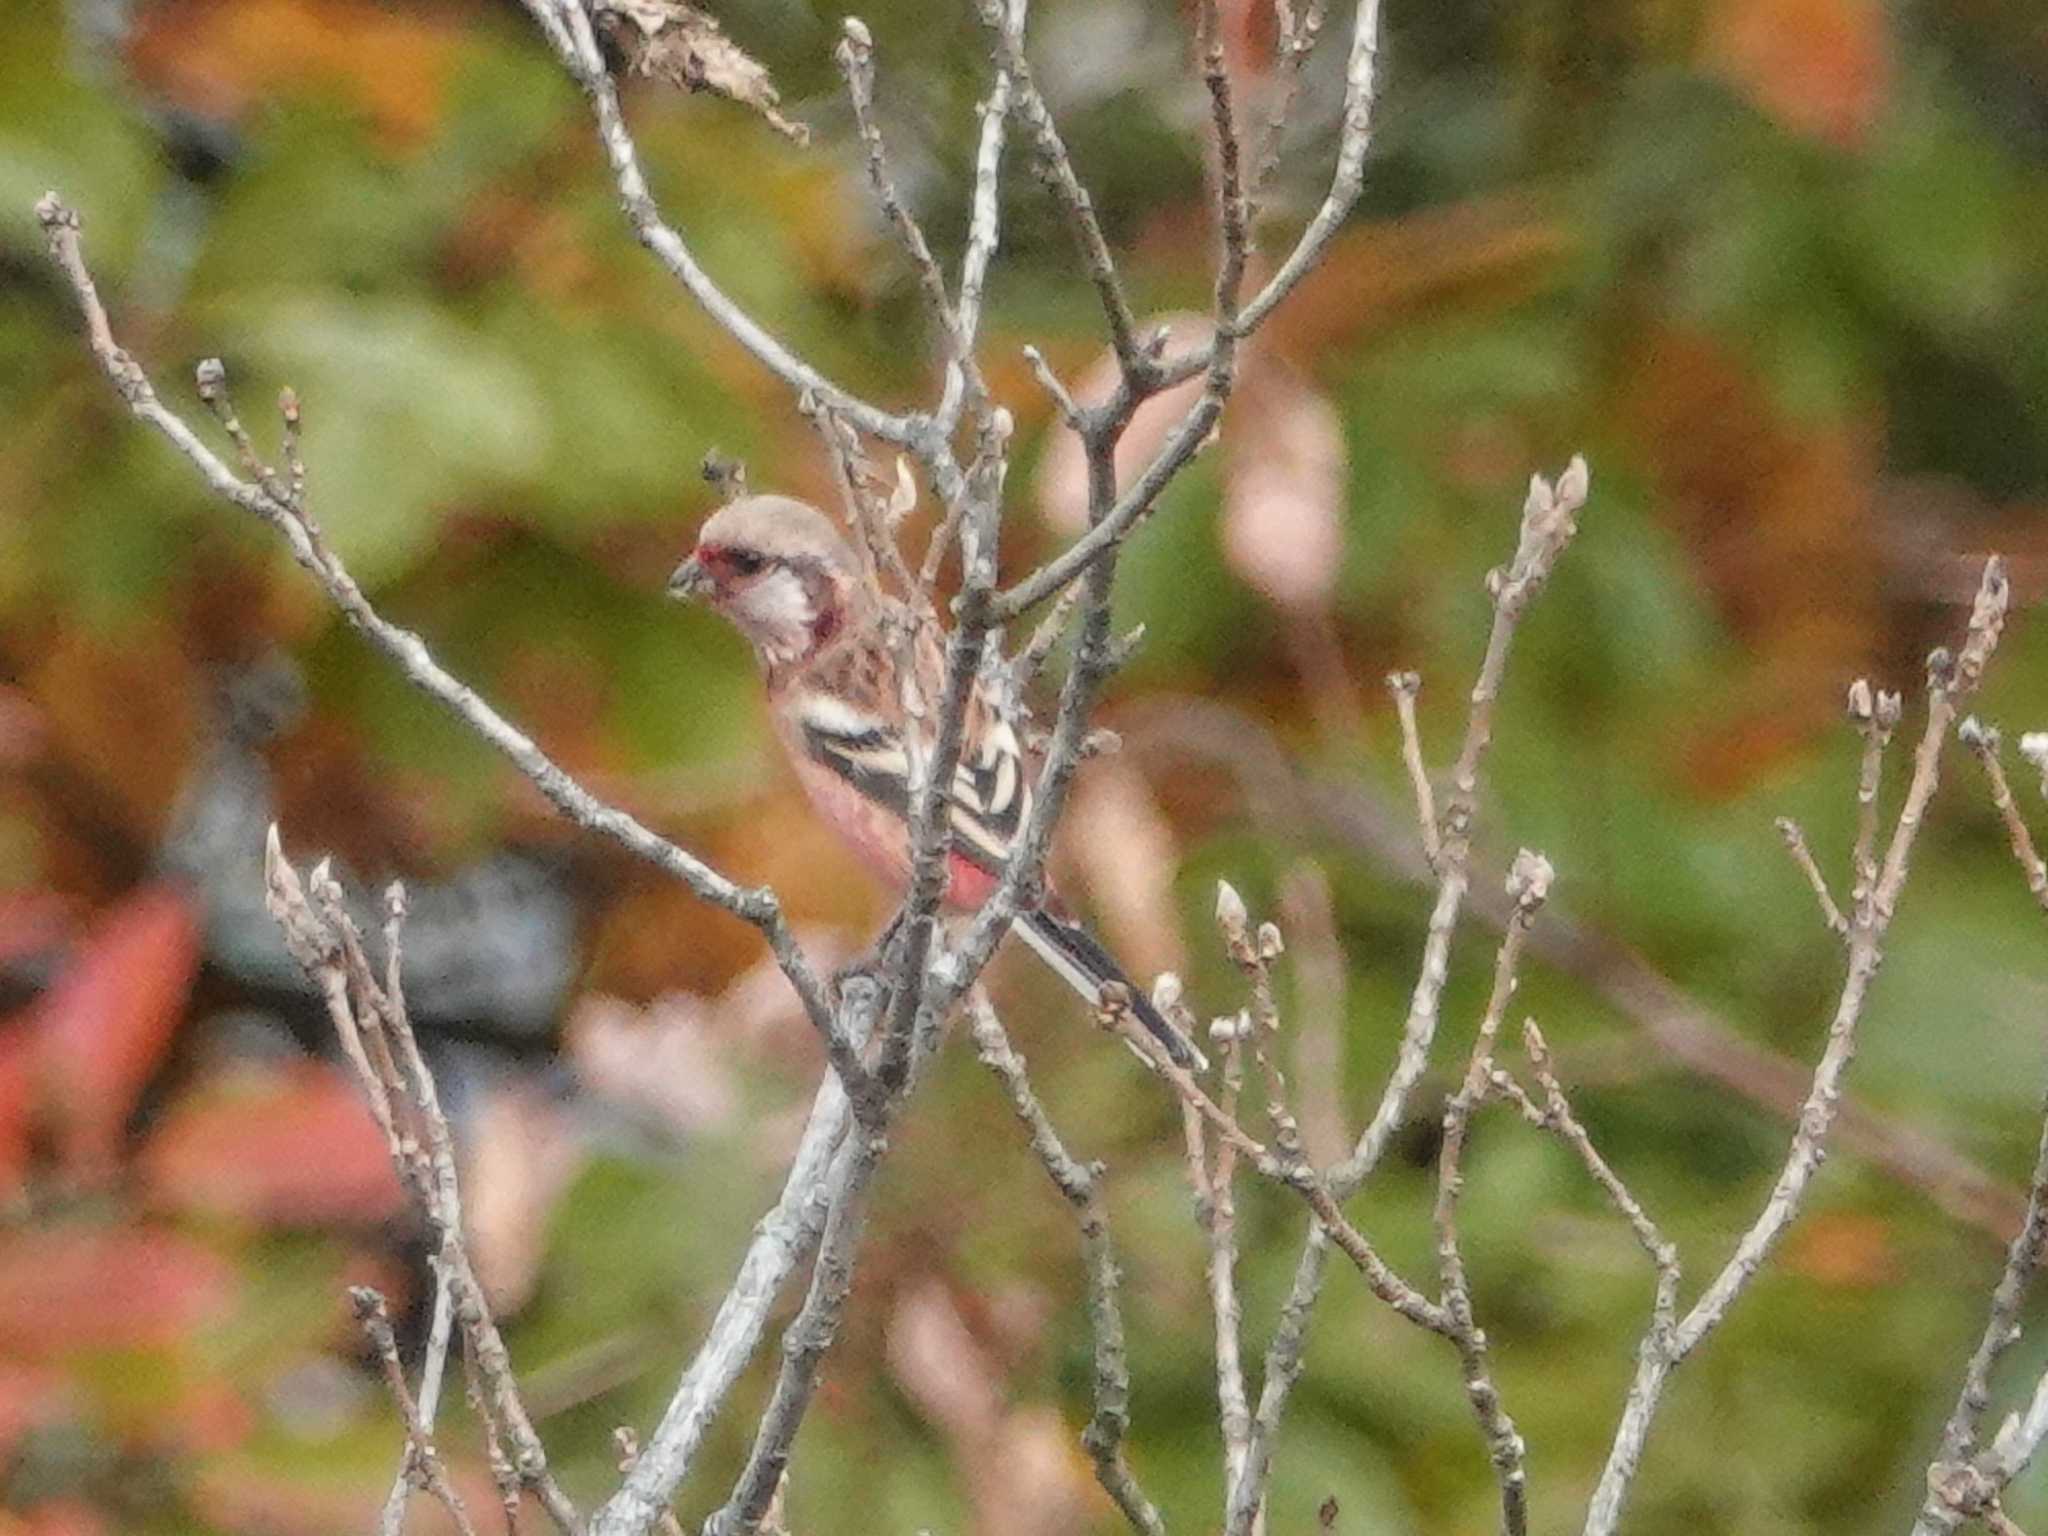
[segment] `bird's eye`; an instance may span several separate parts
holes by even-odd
[[[737,549],[727,552],[726,561],[737,575],[748,577],[758,574],[766,564],[765,556],[750,550]]]

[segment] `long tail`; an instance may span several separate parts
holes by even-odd
[[[1037,954],[1091,1004],[1099,1005],[1105,983],[1121,984],[1129,993],[1133,1013],[1177,1065],[1191,1071],[1206,1071],[1208,1063],[1199,1049],[1155,1009],[1146,993],[1131,982],[1111,954],[1078,923],[1040,908],[1021,914],[1013,925]]]

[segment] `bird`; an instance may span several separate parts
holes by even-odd
[[[890,621],[891,601],[879,591],[848,540],[821,510],[792,497],[760,493],[729,501],[702,524],[693,551],[677,566],[666,587],[670,598],[700,602],[729,621],[754,648],[776,733],[812,805],[868,867],[896,890],[907,889],[912,871],[909,830],[911,750],[930,744],[936,728],[931,713],[908,701],[940,699],[945,665],[933,625],[918,625],[904,647]],[[953,912],[977,911],[999,886],[1010,851],[1031,810],[1036,765],[1010,712],[978,678],[967,700],[959,756],[947,800],[951,832],[942,901]],[[1070,915],[1047,883],[1042,899],[1018,912],[1012,926],[1044,962],[1090,1004],[1101,1008],[1112,988],[1175,1064],[1189,1071],[1206,1070],[1206,1058],[1129,978],[1110,952]]]

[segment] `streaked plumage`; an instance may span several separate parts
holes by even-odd
[[[911,643],[911,677],[900,677],[895,635],[881,597],[867,588],[853,549],[821,512],[789,497],[759,496],[732,502],[704,523],[695,551],[669,582],[672,595],[702,599],[730,619],[752,643],[762,666],[777,731],[813,804],[872,868],[899,889],[910,877],[908,823],[911,746],[930,740],[907,732],[913,722],[926,734],[941,695],[944,667],[937,640],[926,629]],[[997,887],[1012,843],[1030,811],[1035,768],[1010,721],[979,687],[970,696],[950,797],[953,844],[948,858],[946,904],[964,912],[978,908]],[[1161,1015],[1101,946],[1048,895],[1044,905],[1019,914],[1015,927],[1044,961],[1093,1004],[1109,983],[1125,987],[1140,1021],[1182,1066],[1205,1067],[1200,1053]]]

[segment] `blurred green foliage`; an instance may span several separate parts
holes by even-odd
[[[1837,874],[1854,834],[1855,741],[1837,725],[1842,684],[1862,672],[1912,695],[1927,646],[1953,637],[1975,557],[2002,547],[2036,597],[2048,547],[2048,44],[2035,1],[1715,0],[1508,7],[1393,4],[1366,204],[1266,343],[1334,404],[1349,468],[1339,517],[1344,563],[1326,622],[1364,715],[1333,714],[1298,637],[1216,537],[1248,431],[1188,474],[1127,560],[1120,614],[1148,632],[1106,720],[1200,695],[1237,713],[1301,769],[1402,804],[1391,717],[1373,680],[1397,665],[1422,671],[1425,738],[1447,757],[1526,475],[1585,449],[1596,473],[1584,534],[1522,638],[1488,776],[1492,846],[1543,848],[1571,912],[1634,949],[1754,1042],[1804,1061],[1817,1051],[1840,963],[1770,825],[1791,813]],[[365,874],[429,877],[507,840],[562,845],[505,768],[414,694],[315,599],[274,542],[221,506],[104,391],[26,210],[50,186],[77,208],[119,328],[174,400],[198,357],[221,354],[261,440],[281,384],[300,393],[317,515],[375,599],[575,769],[856,943],[881,902],[816,845],[768,751],[745,655],[713,621],[663,606],[660,580],[711,496],[693,477],[709,448],[747,460],[755,483],[829,496],[813,441],[788,402],[631,242],[574,92],[506,5],[375,9],[338,0],[21,1],[0,24],[0,716],[0,885],[94,911],[132,884],[204,750],[214,670],[282,648],[305,674],[310,713],[280,762],[280,814]],[[1881,1171],[1840,1156],[1774,1267],[1678,1381],[1651,1444],[1629,1530],[1826,1534],[1905,1527],[2001,1257],[1996,1241]],[[968,1052],[955,1046],[898,1139],[848,1327],[800,1447],[788,1508],[795,1531],[962,1529],[977,1516],[967,1464],[906,1378],[891,1333],[925,1284],[957,1298],[1009,1408],[1086,1418],[1091,1367],[1070,1223]],[[181,1221],[234,1268],[235,1295],[173,1350],[65,1353],[65,1410],[11,1441],[7,1502],[82,1499],[124,1531],[341,1528],[389,1476],[397,1432],[369,1381],[326,1416],[292,1411],[295,1387],[348,1353],[337,1288],[386,1243],[374,1231]],[[629,106],[659,195],[708,268],[777,333],[852,387],[908,404],[932,379],[914,286],[867,200],[829,59],[837,15],[782,0],[719,8],[815,133],[798,151],[731,104],[633,90]],[[572,1491],[590,1498],[612,1477],[611,1427],[655,1417],[772,1185],[754,1134],[806,1094],[806,1072],[754,1063],[737,1118],[662,1151],[607,1130],[553,1215],[536,1289],[511,1334]],[[2048,950],[1973,767],[1957,759],[1922,848],[1852,1081],[1865,1100],[2015,1183],[2029,1167],[2048,1070]],[[1604,1453],[1650,1292],[1639,1254],[1560,1148],[1491,1115],[1473,1145],[1465,1218],[1478,1307],[1531,1454],[1538,1530],[1568,1529]],[[1107,1159],[1132,1332],[1134,1464],[1177,1528],[1201,1528],[1218,1499],[1209,1326],[1173,1108],[1035,980],[1002,973],[1042,1094],[1078,1152]],[[1304,1531],[1333,1494],[1341,1532],[1490,1530],[1493,1492],[1451,1360],[1334,1274],[1280,1455],[1272,1530]],[[1144,304],[1199,304],[1209,259],[1184,18],[1162,0],[1041,0],[1032,46]],[[1263,915],[1299,857],[1327,872],[1347,966],[1343,1107],[1355,1125],[1389,1065],[1427,909],[1384,863],[1141,738],[1133,747],[1182,855],[1174,892],[1196,999],[1227,1012],[1237,984],[1205,932],[1213,879],[1227,873]],[[1585,1120],[1701,1276],[1754,1214],[1788,1134],[1780,1118],[1683,1070],[1583,985],[1536,968],[1520,1000],[1559,1044]],[[887,131],[942,254],[957,254],[982,53],[966,9],[887,0],[862,12],[878,41]],[[1060,225],[1014,149],[988,324],[993,380],[1035,446],[1052,432],[1016,348],[1085,367],[1101,334]],[[756,957],[735,925],[649,898],[644,877],[609,869],[592,897],[589,991],[714,990]],[[1404,1271],[1432,1273],[1430,1096],[1359,1216]],[[1247,1350],[1261,1354],[1302,1236],[1294,1203],[1245,1191]],[[1276,253],[1326,174],[1336,37],[1326,40],[1262,244]],[[2039,724],[2048,633],[2023,617],[1980,705],[2013,731]],[[96,1190],[32,1189],[0,1244],[147,1203],[130,1179]],[[720,1499],[765,1384],[757,1369],[722,1420],[684,1509]],[[1459,943],[1442,1059],[1456,1060],[1482,1007],[1491,939]],[[1054,546],[1021,463],[1006,555],[1015,569]],[[241,1405],[218,1431],[154,1434],[213,1384]],[[2010,1500],[2022,1525],[2048,1519],[2038,1475]],[[2042,1365],[2030,1339],[2004,1389]]]

